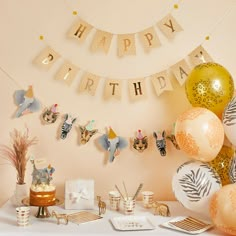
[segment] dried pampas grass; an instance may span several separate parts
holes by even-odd
[[[17,175],[17,184],[24,184],[25,182],[25,178],[26,166],[29,159],[29,157],[27,157],[27,152],[29,147],[36,144],[38,142],[37,141],[36,137],[35,137],[31,139],[29,137],[29,132],[27,128],[25,132],[23,132],[23,133],[15,129],[14,130],[14,131],[10,133],[11,140],[12,142],[12,146],[2,145],[0,145],[0,156],[4,159],[5,159],[16,169]]]

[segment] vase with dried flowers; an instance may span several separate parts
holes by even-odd
[[[22,205],[22,199],[28,195],[28,190],[25,181],[26,166],[29,159],[27,155],[28,150],[30,146],[34,145],[38,142],[37,141],[36,137],[32,138],[29,137],[29,131],[27,127],[25,132],[22,132],[15,129],[10,134],[11,140],[11,144],[10,146],[4,145],[0,145],[0,157],[8,161],[16,170],[16,174],[17,176],[15,193],[11,199],[12,203],[17,206]]]

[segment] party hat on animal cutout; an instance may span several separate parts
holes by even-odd
[[[58,104],[54,104],[51,108],[51,110],[53,113],[57,113],[57,108]]]
[[[93,130],[93,125],[95,121],[96,120],[91,120],[86,126],[86,130],[91,131]]]
[[[117,136],[111,127],[110,126],[108,137],[109,139],[113,139],[117,137]]]
[[[138,133],[137,138],[139,139],[143,139],[143,134],[142,136],[141,130],[138,130]]]
[[[29,86],[29,87],[24,96],[29,98],[33,98],[33,90],[32,86]]]

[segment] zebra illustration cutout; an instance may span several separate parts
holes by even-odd
[[[160,136],[160,132],[158,132],[158,136],[156,132],[153,132],[153,136],[156,140],[156,146],[159,151],[161,155],[162,156],[166,156],[166,133],[164,130]]]
[[[72,116],[67,114],[65,115],[65,119],[62,125],[61,130],[61,134],[60,138],[63,139],[65,139],[70,131],[73,125],[73,124],[76,120],[76,118],[72,118]]]
[[[232,99],[227,106],[224,111],[223,116],[223,124],[226,126],[231,126],[236,124],[236,97]]]

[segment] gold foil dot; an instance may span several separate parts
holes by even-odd
[[[77,11],[73,11],[73,15],[77,15],[79,13]]]
[[[40,40],[43,40],[44,38],[43,34],[42,36],[41,34],[39,37]]]
[[[177,9],[178,9],[179,5],[178,7],[178,4],[174,4],[174,8]]]
[[[206,35],[205,40],[209,40],[210,38],[211,37],[207,36]]]

